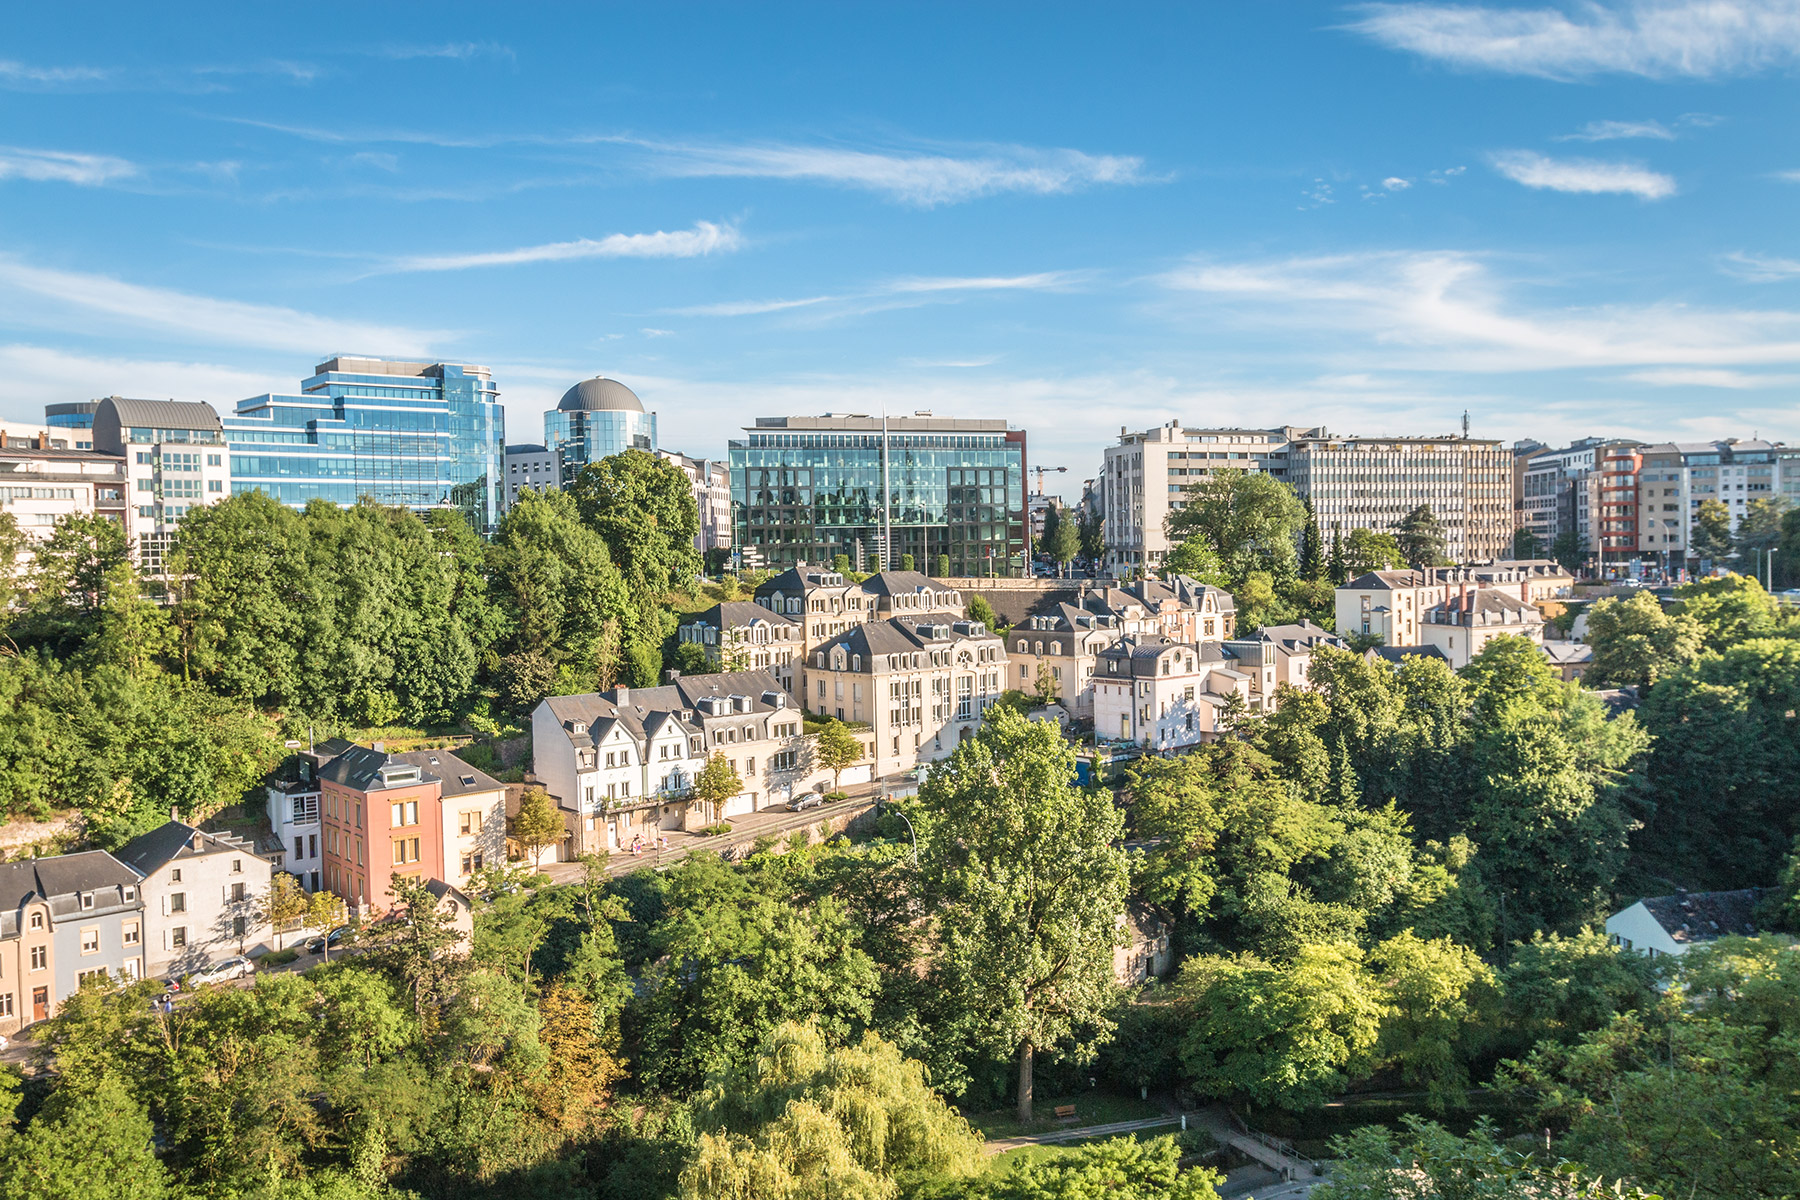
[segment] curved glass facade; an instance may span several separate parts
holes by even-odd
[[[758,547],[767,564],[828,563],[841,552],[859,569],[875,569],[883,538],[883,460],[892,494],[890,567],[911,553],[919,570],[932,572],[939,554],[949,557],[951,575],[1016,575],[1025,572],[1024,433],[1007,430],[1004,422],[896,418],[885,435],[878,419],[852,418],[836,423],[830,418],[768,419],[729,446],[735,544]]]
[[[545,447],[557,456],[563,485],[569,485],[584,466],[630,449],[653,452],[657,444],[656,417],[655,413],[618,410],[558,410],[545,413]]]
[[[316,375],[302,383],[302,395],[264,395],[244,400],[222,421],[230,447],[233,491],[259,489],[281,502],[298,508],[317,498],[347,507],[366,495],[383,504],[420,509],[455,507],[483,534],[492,532],[502,507],[504,419],[497,392],[485,367],[339,359],[321,365]]]

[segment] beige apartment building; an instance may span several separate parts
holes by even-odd
[[[961,741],[978,729],[984,714],[1007,688],[1009,663],[1003,640],[978,621],[899,617],[858,624],[810,651],[805,673],[806,705],[812,712],[866,725],[871,729],[875,776],[888,777],[948,756]]]
[[[679,642],[701,646],[710,667],[719,672],[762,670],[772,672],[790,693],[798,686],[798,664],[804,653],[801,622],[768,607],[750,602],[729,601],[687,618],[677,629]]]
[[[1541,646],[1544,618],[1539,603],[1567,592],[1575,582],[1560,565],[1543,559],[1475,568],[1464,567],[1370,572],[1335,590],[1335,620],[1338,631],[1379,636],[1387,647],[1437,647],[1456,669],[1463,666],[1497,636],[1520,635]]]

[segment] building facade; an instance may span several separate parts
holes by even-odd
[[[1009,664],[1003,640],[978,621],[897,617],[854,625],[810,651],[804,675],[805,705],[810,711],[869,728],[875,775],[886,778],[944,758],[978,729],[987,709],[997,702],[1009,683]]]
[[[716,460],[698,459],[668,450],[656,450],[657,456],[682,471],[688,480],[698,514],[698,528],[695,538],[695,549],[702,554],[718,551],[729,551],[733,545],[732,534],[730,478],[729,465]]]
[[[1655,556],[1666,570],[1675,571],[1698,561],[1693,548],[1694,520],[1703,502],[1714,499],[1723,505],[1735,529],[1755,500],[1783,495],[1789,483],[1782,473],[1794,452],[1777,443],[1732,438],[1713,442],[1653,444],[1641,448],[1638,478],[1638,552]],[[1800,493],[1800,480],[1794,490]]]
[[[1370,572],[1335,590],[1335,627],[1341,632],[1378,636],[1387,647],[1435,647],[1458,670],[1497,636],[1520,635],[1541,646],[1544,619],[1539,603],[1568,593],[1575,580],[1557,563],[1544,560],[1525,560],[1478,568],[1462,567]]]
[[[1093,683],[1096,738],[1138,743],[1155,751],[1168,751],[1196,745],[1219,735],[1230,696],[1235,693],[1243,712],[1249,712],[1250,678],[1216,647],[1201,647],[1155,637],[1123,639],[1099,654]]]
[[[273,931],[263,910],[274,868],[250,843],[230,835],[209,833],[175,820],[126,843],[117,857],[142,879],[144,928],[143,949],[146,974],[157,978],[181,976],[233,955],[265,953],[273,948]]]
[[[65,431],[69,444],[67,448],[78,450],[93,450],[92,430],[99,401],[57,403],[45,405],[46,425],[58,431]]]
[[[800,622],[756,603],[724,602],[685,619],[676,632],[679,643],[700,645],[713,672],[769,671],[788,692],[798,692],[799,664],[804,655],[803,628]]]
[[[646,411],[633,390],[613,379],[597,376],[574,385],[561,398],[556,409],[545,414],[545,446],[557,457],[562,485],[569,486],[585,466],[631,449],[654,453],[657,443],[657,414]]]
[[[754,590],[753,597],[757,605],[800,622],[804,649],[808,651],[854,625],[872,619],[875,612],[874,599],[859,585],[832,569],[800,562],[767,579]]]
[[[1189,428],[1173,423],[1137,433],[1122,428],[1118,444],[1105,449],[1103,471],[1108,569],[1119,576],[1157,572],[1171,545],[1164,528],[1168,517],[1182,507],[1186,488],[1226,470],[1265,473],[1290,485],[1312,503],[1324,538],[1343,537],[1358,528],[1387,533],[1414,508],[1428,504],[1445,531],[1445,553],[1456,561],[1489,561],[1511,552],[1513,525],[1513,456],[1496,441],[1455,436],[1366,438],[1333,436],[1323,428],[1272,427],[1267,429]]]
[[[57,1008],[89,978],[100,974],[124,983],[144,977],[144,902],[137,873],[102,850],[0,864],[0,1034],[55,1016]]]
[[[70,515],[99,515],[128,528],[125,503],[128,485],[123,458],[57,447],[51,443],[68,440],[45,431],[28,437],[0,427],[0,507],[0,513],[11,514],[27,543],[24,557],[28,562],[31,545],[47,540],[59,520]]]
[[[491,534],[504,505],[504,415],[489,368],[473,365],[340,357],[319,364],[296,395],[268,394],[244,399],[222,424],[230,447],[230,478],[236,490],[260,490],[282,503],[299,509],[315,498],[347,507],[366,495],[383,504],[414,509],[455,508],[478,533]]]
[[[158,576],[179,520],[193,508],[225,499],[232,493],[232,477],[222,424],[213,409],[204,403],[127,399],[115,396],[98,402],[94,416],[93,436],[96,453],[122,459],[126,479],[124,516],[141,572]]]
[[[834,560],[840,553],[861,570],[897,566],[907,553],[921,566],[933,567],[940,555],[948,559],[950,574],[962,576],[1022,575],[1026,573],[1025,434],[997,420],[940,418],[926,414],[890,418],[829,414],[819,417],[760,418],[729,446],[735,544],[775,567]]]
[[[505,446],[505,482],[503,505],[508,510],[517,502],[522,488],[542,492],[560,489],[560,470],[556,455],[545,446],[536,444],[523,444]]]

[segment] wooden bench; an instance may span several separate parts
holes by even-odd
[[[1075,1118],[1076,1114],[1076,1109],[1074,1105],[1060,1105],[1055,1107],[1053,1111],[1056,1119],[1061,1120],[1071,1120]]]

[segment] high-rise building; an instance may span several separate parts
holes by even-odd
[[[1588,436],[1560,449],[1540,448],[1520,461],[1514,476],[1514,509],[1518,528],[1529,531],[1536,541],[1539,556],[1550,553],[1560,537],[1571,536],[1580,555],[1622,564],[1636,552],[1638,541],[1637,473],[1642,442]]]
[[[597,376],[574,385],[563,395],[556,409],[545,414],[545,446],[559,457],[562,485],[569,485],[586,465],[631,449],[653,452],[657,444],[657,420],[655,412],[647,412],[638,396],[624,384],[609,378]]]
[[[243,400],[223,424],[231,449],[231,476],[236,490],[260,490],[297,509],[316,498],[347,506],[367,495],[383,504],[420,509],[453,507],[462,512],[478,532],[491,533],[503,506],[504,415],[489,368],[463,364],[407,362],[345,356],[322,362],[297,395],[267,394]]]
[[[161,575],[163,558],[180,519],[195,507],[225,499],[233,490],[223,427],[217,414],[207,403],[131,399],[114,396],[98,402],[93,425],[95,452],[123,459],[125,480],[124,513],[127,531],[132,539],[140,570],[147,575]]]
[[[1326,541],[1360,528],[1389,533],[1414,508],[1427,504],[1445,531],[1445,554],[1456,561],[1488,561],[1511,553],[1513,507],[1511,454],[1496,441],[1463,437],[1338,437],[1321,428],[1195,429],[1173,423],[1136,434],[1122,429],[1119,444],[1105,449],[1103,477],[1108,565],[1116,573],[1155,572],[1172,546],[1163,529],[1168,515],[1182,506],[1184,489],[1225,469],[1264,473],[1291,485],[1300,496],[1310,499]]]
[[[1025,432],[1009,428],[1004,420],[942,418],[921,413],[892,419],[862,414],[760,418],[729,446],[735,545],[780,568],[807,561],[829,563],[842,553],[857,567],[899,566],[903,555],[911,554],[918,569],[933,572],[939,555],[946,556],[951,575],[1021,575],[1026,571]]]

